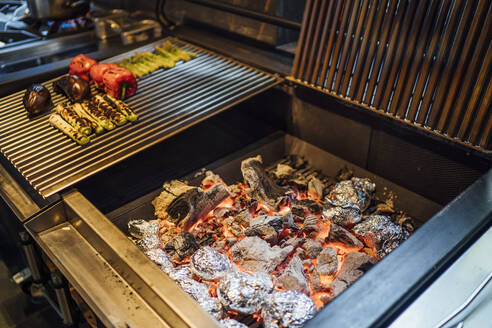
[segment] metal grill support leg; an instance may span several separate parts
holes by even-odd
[[[73,313],[73,308],[70,295],[67,287],[67,283],[64,277],[59,271],[56,271],[51,274],[51,278],[53,286],[55,290],[56,295],[58,304],[62,315],[64,325],[71,327],[75,324]]]

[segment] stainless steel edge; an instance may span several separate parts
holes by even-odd
[[[183,291],[155,264],[113,224],[79,192],[72,191],[62,196],[66,207],[68,219],[77,230],[99,253],[125,280],[145,301],[170,327],[217,327],[218,323],[204,311],[200,307],[192,298]]]
[[[21,222],[23,222],[33,215],[38,212],[40,208],[34,201],[14,179],[1,164],[0,167],[0,195],[5,202],[14,213]]]

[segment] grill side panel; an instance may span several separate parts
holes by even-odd
[[[404,0],[358,0],[342,1],[314,0],[307,2],[297,53],[290,79],[296,82],[405,123],[485,152],[492,151],[492,108],[491,104],[492,86],[492,2],[485,0],[430,0],[426,1]]]

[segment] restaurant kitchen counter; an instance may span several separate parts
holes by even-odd
[[[41,82],[67,72],[70,61],[76,54],[83,53],[97,60],[101,60],[136,48],[155,40],[151,39],[126,45],[123,44],[119,36],[103,40],[98,39],[94,30],[80,33],[43,40],[35,41],[4,49],[0,49],[0,96],[4,96],[18,90],[26,87],[32,83]]]

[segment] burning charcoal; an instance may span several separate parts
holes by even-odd
[[[360,210],[350,207],[342,208],[344,207],[331,207],[323,210],[323,216],[329,218],[334,222],[339,225],[346,227],[351,226],[358,223],[362,220],[362,216]]]
[[[251,221],[250,222],[250,227],[243,232],[248,236],[258,236],[267,241],[272,242],[276,242],[279,233],[285,228],[291,228],[294,224],[291,213],[284,216],[268,216],[266,215],[258,216]]]
[[[142,239],[144,236],[145,231],[149,228],[149,222],[145,220],[141,219],[136,219],[134,220],[130,220],[128,223],[128,231],[130,235],[138,239]]]
[[[183,232],[170,240],[165,246],[165,250],[171,255],[173,259],[180,261],[193,254],[199,247],[194,237],[191,233],[187,232]]]
[[[305,216],[304,214],[306,213],[319,214],[322,212],[323,208],[319,204],[312,200],[308,199],[298,200],[296,199],[292,201],[292,213],[301,216]],[[294,208],[296,209],[295,211],[294,213]]]
[[[278,178],[288,178],[292,176],[294,174],[295,170],[291,167],[288,165],[278,163],[276,169],[274,173]]]
[[[219,252],[208,246],[206,246],[197,250],[192,256],[190,262],[190,266],[193,273],[199,277],[205,280],[216,280],[220,279],[233,270],[233,265],[225,255]]]
[[[321,199],[323,195],[323,193],[325,186],[318,178],[314,177],[309,180],[308,185],[308,192],[311,197],[317,199]]]
[[[303,241],[303,239],[301,238],[288,238],[282,245],[282,247],[291,246],[294,248],[295,248],[300,245]]]
[[[158,224],[155,220],[153,221],[146,222],[149,223],[144,227],[147,227],[143,231],[143,236],[141,239],[136,242],[137,246],[145,252],[157,248],[161,246],[161,242],[159,237],[158,234]]]
[[[269,206],[273,210],[277,209],[279,204],[286,198],[286,190],[275,184],[263,169],[261,156],[256,156],[242,161],[241,166],[241,170],[244,179],[248,186],[247,193],[253,198],[260,200]]]
[[[301,260],[298,256],[294,256],[291,260],[288,265],[282,273],[276,280],[276,285],[283,289],[289,290],[304,291],[308,290],[308,285],[304,272],[303,264]]]
[[[244,209],[239,212],[236,215],[234,219],[237,223],[244,227],[249,227],[250,223],[252,220],[253,219],[249,210],[245,209]]]
[[[399,212],[394,215],[391,216],[391,220],[396,224],[398,225],[404,229],[409,232],[413,232],[415,229],[415,225],[413,219],[409,216],[403,212]]]
[[[399,226],[393,223],[388,217],[379,215],[373,215],[366,219],[361,223],[355,226],[353,232],[361,238],[367,246],[375,249],[379,258],[381,258],[388,254],[402,242],[408,238],[409,234]]]
[[[316,258],[320,253],[322,250],[322,244],[319,242],[315,240],[308,238],[303,242],[302,247],[305,251],[307,256],[312,259]]]
[[[234,212],[231,208],[223,207],[219,207],[215,209],[214,209],[213,213],[216,218],[223,218],[228,217],[234,214]]]
[[[216,242],[215,240],[214,247],[217,249],[224,249],[225,245],[226,245],[226,241],[224,240],[217,240]]]
[[[199,218],[204,216],[222,202],[226,198],[230,195],[226,186],[219,182],[206,191],[204,191],[200,188],[196,187],[191,187],[177,180],[174,180],[164,185],[164,190],[153,202],[156,216],[162,219],[166,219],[179,225],[186,229],[190,228]]]
[[[336,180],[338,181],[342,181],[351,179],[352,178],[354,174],[352,170],[348,169],[346,166],[339,170],[336,176]]]
[[[205,187],[207,186],[211,186],[218,183],[223,183],[223,182],[219,175],[216,174],[209,170],[205,172],[205,178],[202,180],[201,185]]]
[[[328,237],[326,237],[325,241],[328,242],[336,242],[355,247],[362,247],[363,245],[357,238],[348,231],[340,226],[334,223],[330,224],[330,229]]]
[[[302,293],[294,291],[279,291],[267,296],[266,305],[262,308],[261,315],[264,321],[265,328],[274,328],[289,327],[293,328],[298,327],[302,327],[306,321],[312,318],[316,313],[317,309],[311,298]]]
[[[218,297],[221,303],[227,308],[231,310],[246,314],[251,314],[259,311],[264,302],[266,297],[273,289],[273,284],[269,276],[263,273],[248,274],[243,272],[236,272],[229,275],[220,281],[217,290]]]
[[[345,208],[355,208],[362,212],[368,208],[372,199],[375,188],[375,184],[368,179],[358,178],[355,177],[350,180],[342,181],[336,184],[326,197],[327,202],[334,206]]]
[[[336,296],[342,292],[345,288],[349,286],[372,267],[377,261],[376,259],[364,253],[360,252],[352,252],[347,255],[344,260],[341,270],[337,277],[330,286],[330,289],[332,289],[332,295]]]
[[[226,239],[226,245],[230,247],[231,247],[239,240],[236,238],[230,237]]]
[[[317,272],[321,275],[332,275],[336,273],[338,268],[338,264],[337,255],[336,251],[331,247],[327,246],[329,247],[324,248],[318,256],[316,261],[317,267]]]
[[[159,248],[155,248],[150,250],[145,253],[152,261],[161,266],[168,266],[170,263],[172,267],[172,261],[170,257],[163,250]]]
[[[230,227],[229,229],[232,234],[237,237],[238,237],[244,234],[242,229],[241,226],[236,223],[233,223]]]
[[[248,237],[244,238],[235,244],[231,249],[230,254],[235,262],[239,262],[239,265],[246,270],[254,272],[264,272],[271,273],[293,250],[293,246],[288,246],[281,248],[278,246],[271,247],[267,242],[255,236],[256,237]]]
[[[308,234],[312,232],[316,232],[320,230],[320,228],[318,225],[318,221],[319,221],[318,217],[314,216],[308,216],[304,221],[302,229],[303,231],[304,232]]]
[[[246,325],[235,320],[231,319],[223,319],[219,321],[219,322],[222,328],[248,328]]]
[[[315,273],[311,275],[311,284],[312,288],[316,291],[320,291],[326,288],[322,283],[319,275],[316,271]]]

